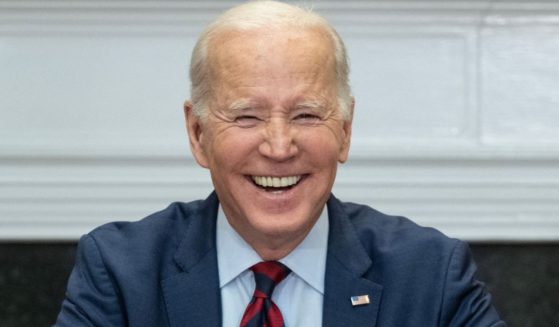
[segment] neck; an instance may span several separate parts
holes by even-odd
[[[227,212],[227,208],[223,207],[223,211],[229,224],[244,241],[250,245],[257,254],[265,261],[279,260],[290,254],[307,236],[319,218],[321,211],[318,211],[314,219],[308,220],[303,224],[290,228],[270,229],[266,230],[257,228],[249,223],[239,220],[230,219]]]
[[[276,261],[281,259],[285,257],[290,253],[302,242],[303,238],[295,243],[291,242],[287,244],[274,244],[269,240],[262,244],[247,241],[262,259],[264,261],[270,261],[274,260]]]
[[[316,221],[310,227],[302,231],[296,231],[280,235],[276,234],[272,235],[264,235],[260,234],[252,235],[244,235],[238,231],[239,234],[255,251],[264,261],[279,260],[287,256],[304,240]]]

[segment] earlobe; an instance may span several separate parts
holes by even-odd
[[[208,168],[208,164],[206,155],[204,149],[203,144],[204,130],[203,125],[199,118],[193,112],[192,106],[192,102],[186,101],[184,104],[184,112],[189,141],[191,152],[199,165],[205,168]]]

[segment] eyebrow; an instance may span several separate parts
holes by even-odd
[[[294,108],[299,109],[307,109],[320,110],[324,110],[328,108],[328,103],[317,99],[308,99],[296,103]],[[235,101],[228,106],[229,110],[234,111],[242,111],[252,109],[256,107],[257,103],[246,98],[235,100]]]
[[[305,100],[297,103],[295,107],[295,108],[300,109],[316,109],[323,110],[327,108],[328,106],[326,102],[314,99],[309,99],[311,100]]]
[[[248,99],[237,99],[239,100],[235,100],[230,106],[229,104],[229,109],[232,111],[241,111],[250,109],[254,107],[254,104]]]

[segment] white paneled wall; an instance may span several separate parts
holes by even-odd
[[[334,193],[344,200],[365,203],[389,213],[409,216],[419,223],[436,227],[453,236],[471,240],[559,240],[559,1],[506,0],[502,1],[377,1],[305,1],[332,21],[346,41],[352,65],[351,79],[357,104],[350,162],[341,167]],[[213,16],[238,1],[108,1],[96,0],[12,1],[0,0],[0,239],[73,239],[102,223],[114,220],[136,220],[175,201],[188,201],[204,197],[211,189],[208,173],[196,166],[189,153],[182,114],[182,103],[188,96],[187,71],[190,51],[200,30]]]

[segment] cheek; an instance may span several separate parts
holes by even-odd
[[[337,162],[340,154],[341,145],[341,140],[340,135],[336,135],[331,129],[325,129],[320,130],[320,133],[313,132],[300,134],[301,145],[304,149],[305,153],[309,154],[313,159],[315,161],[322,166],[331,164]]]
[[[328,172],[336,168],[338,163],[339,154],[338,147],[331,142],[312,142],[312,148],[307,147],[304,152],[305,152],[307,161],[309,162],[314,169],[315,173],[321,172]],[[310,143],[307,145],[311,145]]]
[[[250,133],[246,133],[242,131],[233,131],[225,133],[221,133],[212,137],[207,147],[208,151],[210,151],[213,164],[219,169],[232,169],[246,160],[251,152],[257,147],[256,137]]]

